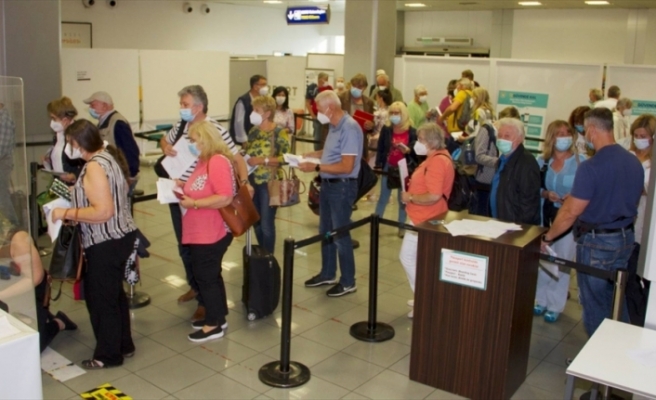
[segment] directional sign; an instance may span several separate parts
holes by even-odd
[[[286,17],[288,25],[305,24],[328,24],[330,19],[330,7],[306,6],[300,7],[287,7]]]

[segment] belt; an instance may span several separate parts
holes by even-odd
[[[355,181],[358,179],[356,178],[321,178],[322,182],[335,183],[344,182],[348,182]]]
[[[588,232],[588,233],[597,234],[608,234],[617,233],[629,230],[633,230],[634,228],[634,224],[632,223],[628,225],[628,226],[620,228],[604,229],[593,229]]]

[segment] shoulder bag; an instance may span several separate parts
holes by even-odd
[[[169,179],[170,177],[168,173],[164,167],[163,168],[162,162],[167,155],[162,155],[156,162],[153,168],[157,176],[163,178]],[[187,122],[182,119],[179,125],[176,136],[173,145],[177,143],[183,135]]]
[[[80,208],[76,208],[74,221],[65,221],[61,228],[54,246],[49,269],[49,273],[53,280],[68,281],[78,281],[82,278],[83,262],[84,258],[79,226],[77,222],[79,209]]]

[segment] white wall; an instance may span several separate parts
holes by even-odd
[[[648,19],[646,30],[646,37],[647,39],[645,45],[644,64],[649,64],[656,65],[656,9],[651,9],[646,12]]]
[[[310,52],[319,52],[327,47],[328,40],[343,24],[344,13],[333,13],[331,29],[321,25],[299,26],[286,26],[285,9],[215,3],[209,2],[211,9],[210,15],[202,15],[199,10],[203,2],[193,2],[195,9],[190,15],[182,12],[182,1],[120,1],[115,9],[108,8],[104,1],[96,1],[96,5],[90,8],[85,8],[80,0],[61,0],[62,21],[89,22],[93,24],[93,48],[159,49],[166,50],[215,50],[226,51],[232,54],[272,54],[275,50],[300,55]]]
[[[411,47],[422,46],[415,40],[420,37],[446,37],[473,38],[475,47],[491,48],[492,22],[492,11],[459,11],[443,12],[433,11],[431,12],[406,12],[405,17],[405,33],[404,46]]]

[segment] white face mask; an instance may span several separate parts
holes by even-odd
[[[269,90],[268,86],[264,86],[259,89],[259,95],[261,96],[265,96],[267,95]]]
[[[422,95],[424,96],[419,96],[419,101],[422,103],[426,103],[427,99],[427,95]]]
[[[634,140],[634,144],[637,149],[639,150],[643,150],[647,149],[650,145],[649,143],[649,139],[641,139],[635,138]]]
[[[330,123],[330,118],[326,115],[321,112],[318,112],[317,117],[318,121],[322,124],[326,124]]]
[[[336,85],[337,88],[340,89],[344,89],[345,85],[343,82],[337,82]]]
[[[74,149],[72,147],[69,142],[67,143],[65,148],[65,152],[68,158],[72,160],[74,159],[78,159],[82,158],[82,156],[81,151],[79,147]]]
[[[57,122],[53,120],[51,120],[50,124],[50,128],[57,133],[62,133],[64,130],[64,128],[61,122]]]
[[[263,117],[258,113],[254,111],[250,114],[250,123],[255,126],[257,126],[261,125],[263,121]]]
[[[622,111],[623,116],[628,117],[630,117],[632,114],[632,110],[630,109],[626,109]]]
[[[379,92],[380,91],[386,90],[388,88],[385,86],[379,86],[378,90],[379,88]]]
[[[286,97],[282,96],[277,96],[276,99],[276,103],[279,105],[283,105],[286,100]]]
[[[415,153],[419,156],[423,156],[427,155],[427,151],[428,151],[427,147],[422,143],[417,140],[414,145],[414,149]]]

